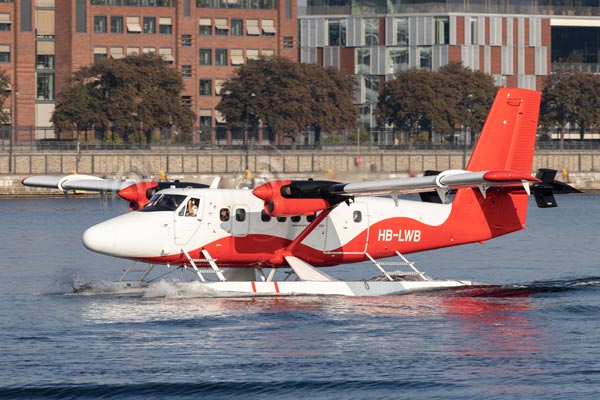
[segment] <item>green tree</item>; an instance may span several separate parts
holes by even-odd
[[[152,54],[126,56],[122,59],[102,59],[90,66],[83,67],[73,75],[70,85],[58,94],[56,109],[52,120],[58,129],[69,129],[75,126],[80,130],[98,126],[109,127],[124,138],[145,141],[153,129],[168,127],[178,129],[185,134],[190,134],[195,117],[194,113],[188,107],[181,105],[180,94],[184,87],[183,81],[175,69],[167,65],[159,56]]]
[[[10,87],[11,89],[11,81],[9,77],[4,70],[0,70],[0,104],[4,104],[11,92]],[[11,120],[11,114],[9,110],[5,110],[0,108],[0,124],[5,125],[3,124],[8,124]]]
[[[573,74],[569,72],[558,72],[547,76],[544,82],[544,87],[542,91],[542,96],[540,110],[540,124],[547,129],[559,128],[560,148],[564,148],[564,128],[568,123],[572,123],[576,121],[577,105],[577,99],[579,95],[579,89],[574,83]]]
[[[355,125],[357,112],[352,103],[354,84],[351,78],[333,69],[325,69],[313,64],[300,64],[281,57],[252,60],[237,69],[234,76],[224,84],[222,99],[216,108],[225,116],[230,127],[244,127],[248,129],[255,129],[260,121],[274,131],[279,139],[287,137],[295,143],[298,133],[309,126],[314,127],[317,132],[317,140],[320,140],[320,131],[341,129]]]
[[[486,119],[496,94],[497,90],[492,76],[480,71],[474,71],[458,62],[452,62],[439,69],[439,73],[446,78],[444,81],[445,87],[448,91],[447,96],[452,106],[447,108],[449,123],[454,124],[459,124],[471,128],[472,131],[477,132],[481,130]]]
[[[448,123],[444,110],[447,105],[443,97],[438,94],[438,90],[441,86],[439,74],[423,69],[410,69],[397,74],[393,80],[386,82],[383,92],[380,96],[376,109],[377,120],[380,125],[392,123],[398,128],[407,131],[412,134],[416,134],[421,130],[427,130],[431,133],[434,128],[440,131],[451,131],[452,127]]]
[[[479,131],[482,127],[497,90],[490,75],[477,71],[473,71],[459,63],[452,62],[444,66],[437,72],[419,69],[412,69],[398,73],[393,80],[386,82],[383,93],[379,100],[376,111],[379,123],[393,123],[397,127],[410,132],[429,131],[430,140],[433,131],[443,134],[449,135],[453,134],[455,127],[460,125],[471,128],[473,132]]]
[[[355,127],[358,119],[358,109],[353,103],[354,93],[356,86],[356,82],[353,77],[344,73],[333,67],[323,68],[316,64],[302,64],[304,75],[304,82],[311,96],[311,109],[309,115],[309,124],[313,127],[315,134],[315,143],[319,146],[321,142],[321,133]]]

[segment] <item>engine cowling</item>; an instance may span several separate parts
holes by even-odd
[[[118,192],[118,196],[130,202],[130,210],[132,211],[143,208],[148,202],[152,195],[156,190],[157,186],[157,182],[139,182],[123,189]]]
[[[326,209],[347,199],[347,196],[333,195],[327,194],[327,189],[333,185],[337,184],[337,182],[308,180],[302,181],[280,180],[282,181],[275,181],[264,184],[254,189],[253,194],[264,201],[264,209],[270,215],[275,217],[282,216],[312,215],[316,212]]]

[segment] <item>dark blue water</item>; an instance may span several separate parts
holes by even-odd
[[[271,398],[350,399],[595,399],[600,398],[600,196],[594,195],[561,196],[559,209],[531,210],[527,230],[486,243],[436,251],[411,256],[421,268],[433,276],[476,280],[499,285],[494,287],[461,289],[425,294],[376,298],[323,297],[232,299],[64,295],[73,285],[116,278],[127,263],[86,251],[81,244],[81,233],[89,226],[127,209],[124,203],[103,209],[98,199],[34,199],[0,200],[2,255],[0,267],[0,398],[225,399]],[[332,275],[351,278],[378,275],[374,268],[364,264],[332,270]]]

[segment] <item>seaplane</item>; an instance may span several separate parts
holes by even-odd
[[[83,235],[83,245],[93,252],[134,261],[147,266],[136,281],[121,280],[130,288],[142,288],[152,283],[146,280],[154,266],[163,266],[191,273],[193,283],[205,296],[265,296],[320,295],[369,296],[392,295],[473,285],[472,281],[431,278],[406,258],[407,254],[446,247],[486,241],[525,228],[529,196],[533,193],[540,207],[557,206],[552,194],[553,176],[531,176],[540,102],[540,92],[515,88],[500,88],[465,170],[448,170],[417,177],[386,179],[346,183],[321,180],[274,180],[252,188],[229,189],[183,182],[118,182],[87,175],[51,176],[31,176],[21,182],[28,186],[57,188],[64,191],[74,190],[115,191],[130,203],[131,211],[88,228]],[[341,280],[324,271],[335,266],[364,262],[373,265],[379,272],[375,278],[352,281]],[[392,272],[390,265],[400,267]]]

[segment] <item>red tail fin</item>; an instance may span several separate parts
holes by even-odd
[[[528,174],[532,173],[532,166],[538,120],[541,92],[515,88],[501,88],[498,92],[470,160],[466,169],[470,171],[479,171],[496,169],[517,171]]]
[[[524,89],[508,88],[501,88],[498,92],[478,141],[466,169],[471,171],[502,170],[511,170],[531,175],[541,93]],[[507,190],[500,188],[496,190],[488,190],[486,198],[476,189],[459,189],[453,202],[453,209],[457,218],[472,229],[470,237],[465,236],[462,243],[478,240],[483,240],[523,229],[525,225],[528,202],[528,196],[525,190]],[[468,225],[463,222],[471,221]]]

